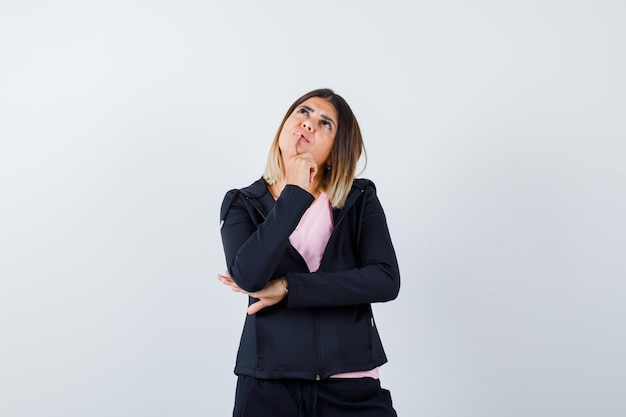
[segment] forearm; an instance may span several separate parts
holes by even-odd
[[[362,268],[356,268],[351,270],[335,272],[295,273],[287,274],[287,279],[289,292],[288,299],[288,308],[323,307],[353,305],[359,304],[390,301],[397,297],[400,286],[400,277],[396,266],[385,264],[373,264]]]
[[[261,290],[269,281],[288,244],[288,238],[297,225],[302,215],[313,201],[313,196],[299,187],[293,186],[286,186],[272,209],[258,226],[254,225],[245,206],[239,203],[235,203],[226,216],[221,231],[226,257],[227,267],[235,282],[243,289],[251,292]]]
[[[289,289],[289,308],[310,307],[337,306],[389,301],[397,297],[400,286],[400,275],[396,256],[382,207],[373,189],[369,189],[364,201],[360,223],[347,226],[345,222],[341,225],[344,229],[334,231],[347,238],[331,240],[326,250],[329,259],[323,259],[319,271],[314,273],[287,273]]]

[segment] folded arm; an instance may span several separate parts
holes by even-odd
[[[235,195],[236,191],[229,192],[225,198],[224,205],[230,206],[223,209],[223,221],[221,232],[228,270],[234,281],[240,288],[247,292],[259,291],[267,285],[288,244],[289,235],[293,232],[305,211],[310,206],[314,199],[312,195],[298,186],[287,185],[264,221],[256,226],[251,219],[250,206],[240,200],[246,197]]]
[[[374,187],[369,187],[366,192],[362,216],[361,230],[358,242],[351,242],[359,247],[357,254],[359,265],[355,268],[341,269],[340,265],[332,265],[334,272],[324,272],[324,260],[319,271],[312,273],[288,273],[287,278],[289,289],[288,308],[353,305],[357,304],[388,301],[397,297],[400,286],[400,275],[395,253],[382,207],[376,195]],[[357,237],[334,236],[348,240],[343,244],[351,244],[347,242]],[[336,262],[341,263],[346,260],[338,258]]]

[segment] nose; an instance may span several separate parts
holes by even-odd
[[[313,128],[312,123],[310,120],[306,120],[302,122],[302,127],[310,132],[312,132]]]

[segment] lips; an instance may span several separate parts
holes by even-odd
[[[304,133],[300,131],[297,131],[293,133],[298,136],[298,140],[301,141],[308,143],[310,142],[308,138],[304,135]]]

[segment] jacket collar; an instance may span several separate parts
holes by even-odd
[[[269,193],[265,180],[262,177],[250,185],[240,190],[246,197],[251,198],[257,198],[255,199],[261,198],[264,194]]]
[[[250,185],[240,190],[243,195],[265,216],[267,215],[274,205],[275,201],[268,188],[265,181],[262,177]],[[352,207],[365,191],[367,187],[371,184],[371,181],[364,179],[355,179],[353,183],[343,208],[332,208],[335,225],[339,221],[348,210]]]
[[[273,207],[275,202],[274,198],[271,194],[263,177],[262,177],[247,187],[241,189],[240,192],[245,196],[246,200],[250,201],[261,214],[265,217]]]

